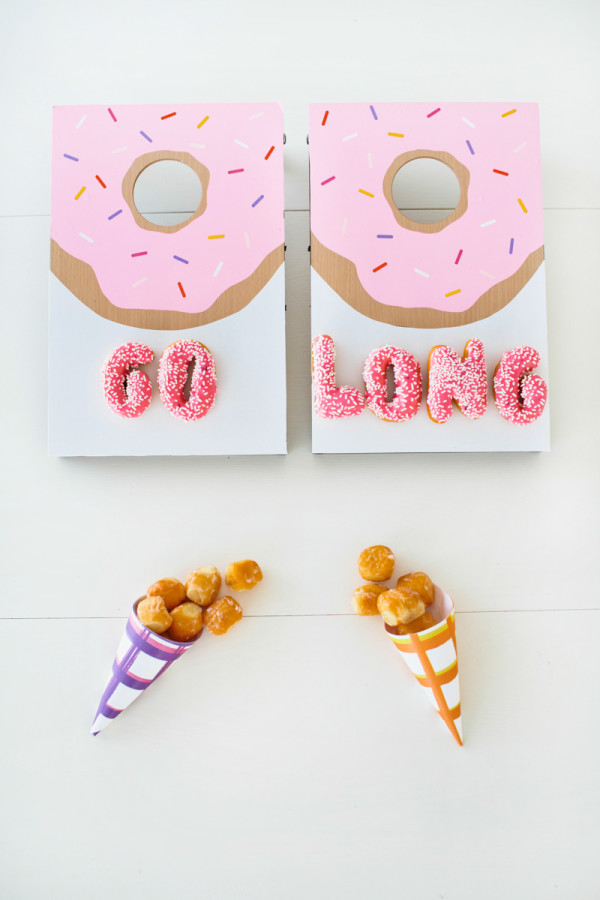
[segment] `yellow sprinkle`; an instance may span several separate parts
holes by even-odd
[[[403,138],[406,135],[399,133],[388,132],[388,136],[399,137]]]
[[[508,116],[516,112],[516,109],[513,109],[501,114],[503,118],[504,117]]]
[[[361,193],[372,198],[374,198],[374,194],[371,193],[362,189],[358,189],[360,193]]]
[[[209,117],[208,115],[197,125],[197,129],[201,127],[208,121]]]
[[[218,239],[223,238],[226,236],[223,234],[218,234],[216,235],[209,235],[208,237],[209,241],[211,239]]]
[[[458,289],[454,290],[445,294],[445,297],[449,297],[456,294],[461,292],[461,289]]]
[[[528,211],[523,202],[521,198],[518,198],[518,202],[525,214],[526,213],[529,212]]]
[[[86,187],[85,186],[80,189],[80,190],[75,196],[75,200],[79,199],[79,198],[83,193],[86,189]]]

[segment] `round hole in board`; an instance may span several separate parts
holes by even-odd
[[[133,202],[140,215],[152,224],[164,226],[184,223],[191,218],[198,209],[202,201],[203,189],[199,176],[191,167],[180,161],[167,159],[153,162],[141,171],[136,180],[133,190]]]
[[[461,186],[455,173],[449,166],[437,159],[423,157],[408,161],[398,170],[392,181],[392,195],[395,206],[401,211],[406,218],[414,222],[431,224],[441,222],[450,216],[456,209],[460,200]]]

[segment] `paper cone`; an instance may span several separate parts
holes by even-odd
[[[386,631],[397,648],[403,655],[403,659],[448,727],[458,744],[462,746],[461,712],[454,613],[454,605],[449,595],[435,585],[434,603],[426,609],[434,616],[436,624],[429,628],[416,634],[398,635],[396,627],[385,625]]]
[[[177,659],[192,648],[202,633],[193,641],[182,643],[167,639],[145,627],[138,618],[136,612],[139,599],[133,606],[112,667],[112,675],[103,694],[90,732],[95,735],[101,731],[125,709]]]

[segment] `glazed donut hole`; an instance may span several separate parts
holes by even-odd
[[[171,610],[172,622],[169,628],[169,637],[178,642],[186,642],[192,640],[199,635],[203,627],[203,611],[201,607],[191,601],[185,601]]]
[[[221,635],[225,633],[243,617],[243,611],[241,606],[232,596],[222,596],[213,602],[205,611],[205,623],[208,629],[215,635]]]
[[[221,576],[218,570],[215,566],[205,566],[192,571],[188,576],[185,583],[185,591],[187,599],[203,607],[209,606],[216,598],[221,585]]]
[[[385,623],[391,626],[407,625],[422,616],[425,611],[425,605],[421,597],[416,591],[408,589],[391,589],[379,595],[377,602],[378,608]]]
[[[148,596],[138,602],[137,609],[137,616],[140,622],[148,629],[158,634],[164,633],[171,625],[173,620],[167,609],[163,598],[159,596]]]
[[[395,558],[393,553],[390,548],[384,545],[374,545],[363,550],[360,554],[358,561],[358,568],[360,576],[364,579],[371,582],[381,582],[386,581],[392,577],[395,565]]]
[[[404,589],[405,588],[416,591],[422,598],[426,606],[430,606],[434,600],[434,586],[430,577],[425,572],[412,572],[399,577],[396,587]]]
[[[352,596],[352,601],[354,612],[359,615],[364,616],[380,615],[377,603],[379,595],[385,592],[387,588],[381,584],[369,583],[356,588]]]
[[[260,566],[254,560],[246,559],[229,564],[226,571],[225,578],[226,585],[235,591],[243,591],[253,589],[262,579],[262,572]]]
[[[174,578],[162,578],[150,585],[146,592],[148,597],[155,596],[162,597],[166,607],[169,611],[185,601],[186,597],[185,587],[182,582]]]

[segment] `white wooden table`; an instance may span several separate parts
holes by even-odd
[[[598,896],[600,689],[600,615],[596,585],[598,530],[598,440],[596,336],[600,327],[597,268],[600,233],[599,128],[596,108],[598,7],[592,0],[487,6],[467,1],[419,5],[343,2],[188,4],[180,0],[86,4],[24,1],[1,11],[2,114],[0,222],[4,373],[2,461],[4,512],[0,638],[3,667],[0,895],[7,898],[199,897],[222,900],[409,898],[462,900],[546,897],[584,900]],[[289,455],[271,458],[49,459],[46,454],[46,310],[49,245],[50,120],[52,104],[197,101],[279,99],[285,109]],[[548,294],[552,451],[548,454],[311,456],[310,448],[307,102],[327,100],[538,100],[541,107]],[[87,733],[131,602],[154,578],[213,563],[221,567],[245,555],[261,561],[265,582],[243,600],[247,616],[225,639],[204,635],[202,642],[96,740]],[[465,746],[459,749],[425,700],[377,621],[352,616],[349,597],[357,582],[355,560],[362,547],[379,541],[394,547],[399,572],[422,567],[453,595],[456,605]]]

